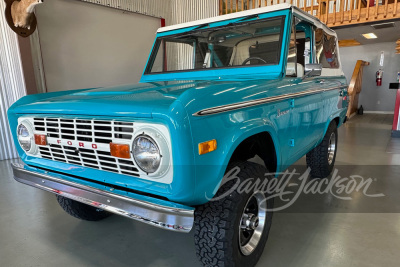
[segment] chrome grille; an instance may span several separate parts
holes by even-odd
[[[36,134],[46,134],[48,142],[46,146],[39,146],[40,157],[61,162],[128,175],[132,176],[139,177],[139,172],[132,159],[122,159],[111,156],[109,144],[112,142],[131,144],[133,140],[134,126],[133,122],[126,122],[110,120],[90,120],[76,119],[54,118],[34,118],[33,123]],[[85,144],[86,146],[82,148],[80,144]],[[88,146],[95,144],[96,148]],[[64,144],[68,140],[69,145]],[[59,143],[62,139],[64,143]]]

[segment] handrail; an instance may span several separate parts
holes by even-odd
[[[367,66],[371,63],[362,60],[358,60],[356,63],[348,88],[349,105],[347,113],[348,119],[352,116],[357,112],[358,108],[358,99],[359,95],[361,92],[362,87],[363,67]]]
[[[316,17],[326,24],[330,27],[334,27],[362,23],[396,19],[400,19],[400,0],[282,0],[286,3],[289,3]],[[273,5],[283,2],[282,1],[266,0],[219,0],[219,14],[221,15],[246,10]]]

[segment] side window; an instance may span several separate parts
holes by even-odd
[[[336,37],[328,34],[322,29],[319,28],[315,30],[315,39],[316,53],[316,57],[317,63],[322,64],[322,68],[338,68],[339,64],[337,56],[337,44]]]
[[[301,77],[304,75],[305,65],[311,63],[312,63],[311,52],[311,42],[312,30],[311,25],[301,20],[295,19],[296,23],[296,30],[294,35],[294,29],[293,27],[289,46],[288,62],[287,65],[286,75],[292,77]]]
[[[292,77],[296,77],[297,75],[297,59],[296,40],[296,32],[295,28],[296,20],[297,19],[293,18],[291,30],[291,34],[289,42],[288,52],[287,63],[286,72],[286,76]]]

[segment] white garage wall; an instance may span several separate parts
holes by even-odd
[[[194,20],[207,18],[219,15],[219,0],[77,0],[89,3],[137,13],[160,18],[166,19],[166,25],[171,25],[190,21]]]
[[[10,131],[6,112],[11,105],[18,99],[26,94],[25,82],[23,74],[18,42],[16,34],[9,28],[4,16],[5,5],[5,1],[0,1],[0,160],[8,159],[17,157],[17,153],[15,149]]]
[[[156,28],[160,27],[161,17],[166,19],[166,25],[170,25],[218,15],[219,0],[86,0],[82,1],[60,0],[52,0],[38,6],[36,12],[38,18],[39,30],[38,38],[32,37],[32,46],[38,48],[34,54],[39,91],[54,91],[129,83],[136,83],[140,78],[155,35]],[[185,61],[184,51],[170,51],[170,54],[175,54],[179,61]],[[40,63],[40,58],[43,58],[43,67]],[[44,74],[39,72],[44,68]],[[120,10],[129,11],[124,13]]]
[[[38,28],[47,92],[82,88],[99,87],[120,84],[135,83],[139,81],[153,43],[156,30],[161,26],[161,19],[153,17],[130,13],[125,13],[119,10],[93,5],[78,1],[62,0],[52,0],[38,6],[36,12],[38,23]]]

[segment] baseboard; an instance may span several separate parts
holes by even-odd
[[[364,111],[365,114],[383,114],[394,115],[394,112],[392,111]]]
[[[391,136],[394,138],[400,138],[400,130],[392,130]]]

